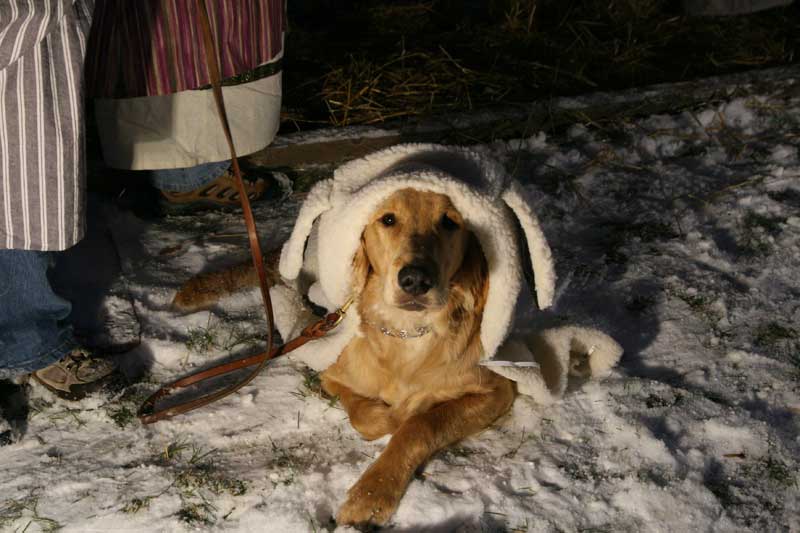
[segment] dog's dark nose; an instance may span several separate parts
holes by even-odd
[[[430,290],[433,285],[433,278],[427,269],[421,266],[415,265],[407,265],[400,270],[398,274],[398,282],[402,290],[407,293],[416,296],[424,294]]]

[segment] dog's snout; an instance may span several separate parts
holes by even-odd
[[[433,287],[434,281],[433,277],[428,269],[420,265],[406,265],[398,272],[398,282],[401,289],[405,292],[412,295],[417,296],[425,294]]]

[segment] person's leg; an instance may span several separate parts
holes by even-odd
[[[0,177],[7,187],[0,187],[0,202],[13,207],[3,221],[0,243],[0,385],[4,398],[10,394],[8,380],[24,381],[28,374],[58,394],[75,397],[114,372],[113,362],[94,359],[85,352],[77,350],[68,319],[72,305],[53,291],[47,277],[51,254],[43,250],[65,250],[82,239],[85,220],[85,183],[83,93],[83,53],[91,24],[92,0],[75,0],[56,17],[50,11],[37,8],[33,2],[22,8],[22,19],[27,20],[11,43],[30,43],[11,53],[25,53],[10,64],[2,65],[0,98],[4,103],[0,121],[11,123],[25,116],[38,118],[39,128],[12,128],[0,151],[11,171]],[[3,417],[8,416],[8,407],[4,402],[0,407]],[[35,38],[45,27],[48,33]]]
[[[208,163],[186,168],[172,169],[153,170],[151,176],[151,184],[156,188],[164,191],[179,192],[189,192],[203,187],[209,184],[227,172],[230,167],[230,161],[221,161],[223,162]]]
[[[71,328],[65,321],[71,310],[71,304],[54,293],[47,278],[50,254],[46,252],[10,249],[0,251],[0,378],[11,378],[43,368],[59,360],[71,351],[75,346]]]
[[[0,251],[0,333],[0,380],[18,378],[28,374],[51,391],[67,399],[78,399],[106,381],[117,369],[112,361],[94,357],[88,351],[81,349],[73,338],[72,329],[67,321],[72,305],[53,291],[47,276],[51,253],[36,251],[10,249]]]

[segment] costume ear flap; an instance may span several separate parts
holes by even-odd
[[[279,265],[279,270],[282,277],[289,280],[296,279],[302,268],[305,245],[316,219],[331,208],[330,197],[333,186],[333,180],[329,179],[317,183],[309,192],[300,210],[291,235],[288,241],[283,245]]]
[[[466,247],[462,264],[453,279],[454,286],[468,293],[471,297],[472,304],[475,309],[483,309],[488,294],[489,282],[488,266],[482,249],[478,239],[472,232],[468,237],[468,241]]]
[[[503,195],[503,199],[517,217],[523,230],[530,254],[535,284],[538,305],[540,309],[544,309],[552,305],[555,291],[555,273],[551,251],[537,218],[524,198],[522,189],[516,182],[512,182]]]

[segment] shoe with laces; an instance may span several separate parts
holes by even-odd
[[[186,192],[179,192],[160,190],[160,206],[164,213],[173,215],[188,214],[199,211],[213,209],[232,209],[241,206],[240,197],[235,177],[230,170],[226,172],[211,182],[197,189]],[[272,183],[271,175],[267,174],[262,176],[254,172],[248,172],[245,178],[243,179],[248,198],[252,201],[260,200]]]
[[[79,348],[73,350],[59,361],[32,373],[32,377],[50,391],[62,398],[70,400],[79,400],[108,382],[117,371],[117,367],[111,360],[95,357],[87,350]]]

